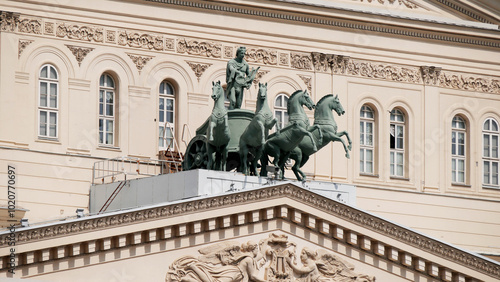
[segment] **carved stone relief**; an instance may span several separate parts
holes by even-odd
[[[71,51],[75,57],[78,62],[79,66],[83,60],[87,55],[89,53],[95,49],[93,48],[83,47],[70,45],[66,45]]]
[[[4,11],[0,11],[0,30],[3,31],[14,32],[16,28],[18,20],[19,20],[19,13],[8,12]]]
[[[116,31],[107,30],[106,33],[106,42],[109,43],[116,43]]]
[[[298,74],[299,77],[303,80],[306,85],[309,92],[312,93],[312,77],[310,76],[302,75]]]
[[[54,23],[50,22],[45,22],[44,25],[44,34],[53,35],[54,35],[55,32]]]
[[[416,83],[417,84],[421,83],[421,74],[419,68],[415,67],[407,67],[370,62],[362,61],[349,60],[347,67],[346,74],[351,75],[364,77],[381,79],[393,81],[412,83]]]
[[[241,244],[237,242],[222,242],[199,249],[200,257],[184,256],[177,259],[170,265],[166,275],[165,282],[186,281],[198,281],[202,282],[209,281],[278,281],[282,282],[305,281],[319,281],[346,282],[350,281],[363,282],[375,282],[375,277],[364,274],[358,274],[353,271],[354,267],[331,252],[322,249],[314,250],[308,247],[301,248],[299,256],[297,252],[297,243],[289,241],[288,236],[284,234],[271,233],[268,238],[263,239],[258,243],[250,241]]]
[[[279,57],[280,65],[284,66],[288,66],[289,64],[289,55],[286,53],[279,53]]]
[[[359,0],[362,2],[369,2],[367,3],[377,2],[381,4],[393,4],[397,3],[400,5],[402,5],[410,9],[417,9],[420,7],[415,4],[411,2],[408,0]]]
[[[136,55],[127,53],[127,55],[131,58],[133,62],[136,66],[140,72],[150,59],[154,58],[149,56]]]
[[[42,20],[40,19],[33,19],[25,18],[27,19],[20,20],[18,24],[18,31],[24,33],[42,34]]]
[[[231,46],[224,46],[224,58],[233,58],[234,56],[234,48]]]
[[[203,63],[199,63],[186,61],[186,62],[191,68],[194,72],[199,82],[200,78],[207,68],[211,66],[213,64]]]
[[[26,47],[33,42],[35,41],[31,40],[21,40],[20,38],[18,48],[18,58],[19,58]]]
[[[175,48],[175,39],[171,38],[165,38],[165,49],[167,50],[171,50],[172,52]]]
[[[441,68],[432,66],[421,66],[421,71],[424,84],[429,85],[433,85],[438,86],[439,82],[439,77],[441,72]]]
[[[481,92],[490,93],[500,94],[500,80],[496,79],[492,79],[483,77],[474,77],[476,76],[441,71],[439,75],[439,86],[453,89],[475,91]]]
[[[292,51],[291,56],[291,67],[296,69],[311,70],[312,68],[312,59],[310,55],[309,54],[301,53],[293,53]]]
[[[256,63],[260,63],[268,65],[277,65],[277,51],[268,49],[254,48],[247,48],[245,59],[247,62]]]
[[[269,71],[263,70],[259,70],[256,75],[256,76],[253,81],[253,83],[257,88],[258,83],[259,83],[261,78],[268,73],[269,73]]]
[[[179,38],[177,45],[177,53],[187,53],[192,55],[196,55],[217,58],[221,58],[222,54],[222,44],[214,42],[203,41],[191,40],[188,41],[184,38]]]
[[[118,32],[118,43],[119,45],[152,50],[156,50],[160,51],[164,49],[163,47],[164,43],[163,40],[163,36],[158,35],[142,34],[135,32],[131,32],[123,30]]]
[[[76,24],[58,23],[56,30],[56,35],[57,37],[73,39],[92,42],[92,41],[97,42],[103,42],[104,40],[103,28],[99,27],[87,26],[81,26]]]

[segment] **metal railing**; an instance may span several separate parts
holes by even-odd
[[[116,181],[122,181],[149,176],[178,172],[176,168],[181,166],[181,162],[173,160],[157,160],[144,158],[130,157],[119,157],[95,162],[93,166],[92,176],[92,184],[96,184],[112,183]],[[97,183],[96,180],[101,180]]]

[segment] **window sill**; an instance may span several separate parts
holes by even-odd
[[[103,150],[112,151],[121,152],[121,149],[118,147],[106,146],[100,145],[100,146],[96,148],[99,150]]]
[[[473,186],[468,184],[462,183],[452,183],[452,186],[463,187],[471,188]]]
[[[390,176],[390,179],[396,180],[409,181],[411,180],[409,178],[394,176]]]
[[[35,140],[35,142],[47,143],[54,144],[58,144],[60,145],[61,143],[58,138],[54,138],[38,136],[38,139]]]
[[[487,185],[483,185],[482,188],[485,189],[489,189],[500,190],[500,186],[493,186]]]
[[[361,173],[358,175],[363,176],[377,178],[379,178],[379,175],[377,174]]]

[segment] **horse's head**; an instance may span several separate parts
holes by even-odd
[[[333,99],[331,105],[331,109],[336,111],[339,116],[345,114],[345,111],[339,100],[338,95],[336,95]]]
[[[267,98],[267,82],[264,84],[259,82],[258,98],[259,100],[263,100]]]
[[[211,97],[216,101],[222,96],[224,92],[222,87],[220,81],[216,81],[218,82],[212,82],[213,87],[212,88],[212,93]]]
[[[307,90],[304,90],[300,100],[301,104],[306,106],[309,110],[311,110],[315,108],[315,105],[308,93]]]

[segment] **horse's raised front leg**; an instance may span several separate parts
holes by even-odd
[[[345,151],[345,155],[348,159],[350,158],[349,151],[351,146],[349,144],[349,147],[343,139],[342,139],[340,135],[332,135],[332,141],[338,141],[342,142]]]
[[[340,131],[342,132],[338,132],[338,136],[340,137],[345,135],[348,141],[349,145],[348,144],[348,149],[351,150],[352,148],[352,142],[350,137],[347,131]]]
[[[279,135],[281,130],[280,126],[279,125],[278,120],[275,118],[274,117],[270,123],[269,129],[272,129],[274,125],[276,129],[276,135]]]
[[[316,125],[314,125],[309,128],[309,132],[313,132],[314,130],[318,130],[319,134],[319,139],[318,141],[321,145],[323,142],[323,133],[320,126]]]
[[[307,130],[301,127],[299,127],[297,126],[298,129],[300,129],[301,133],[305,135],[308,135],[309,139],[310,138],[313,145],[313,151],[317,151],[318,149],[317,150],[317,145],[314,139],[312,133]]]

